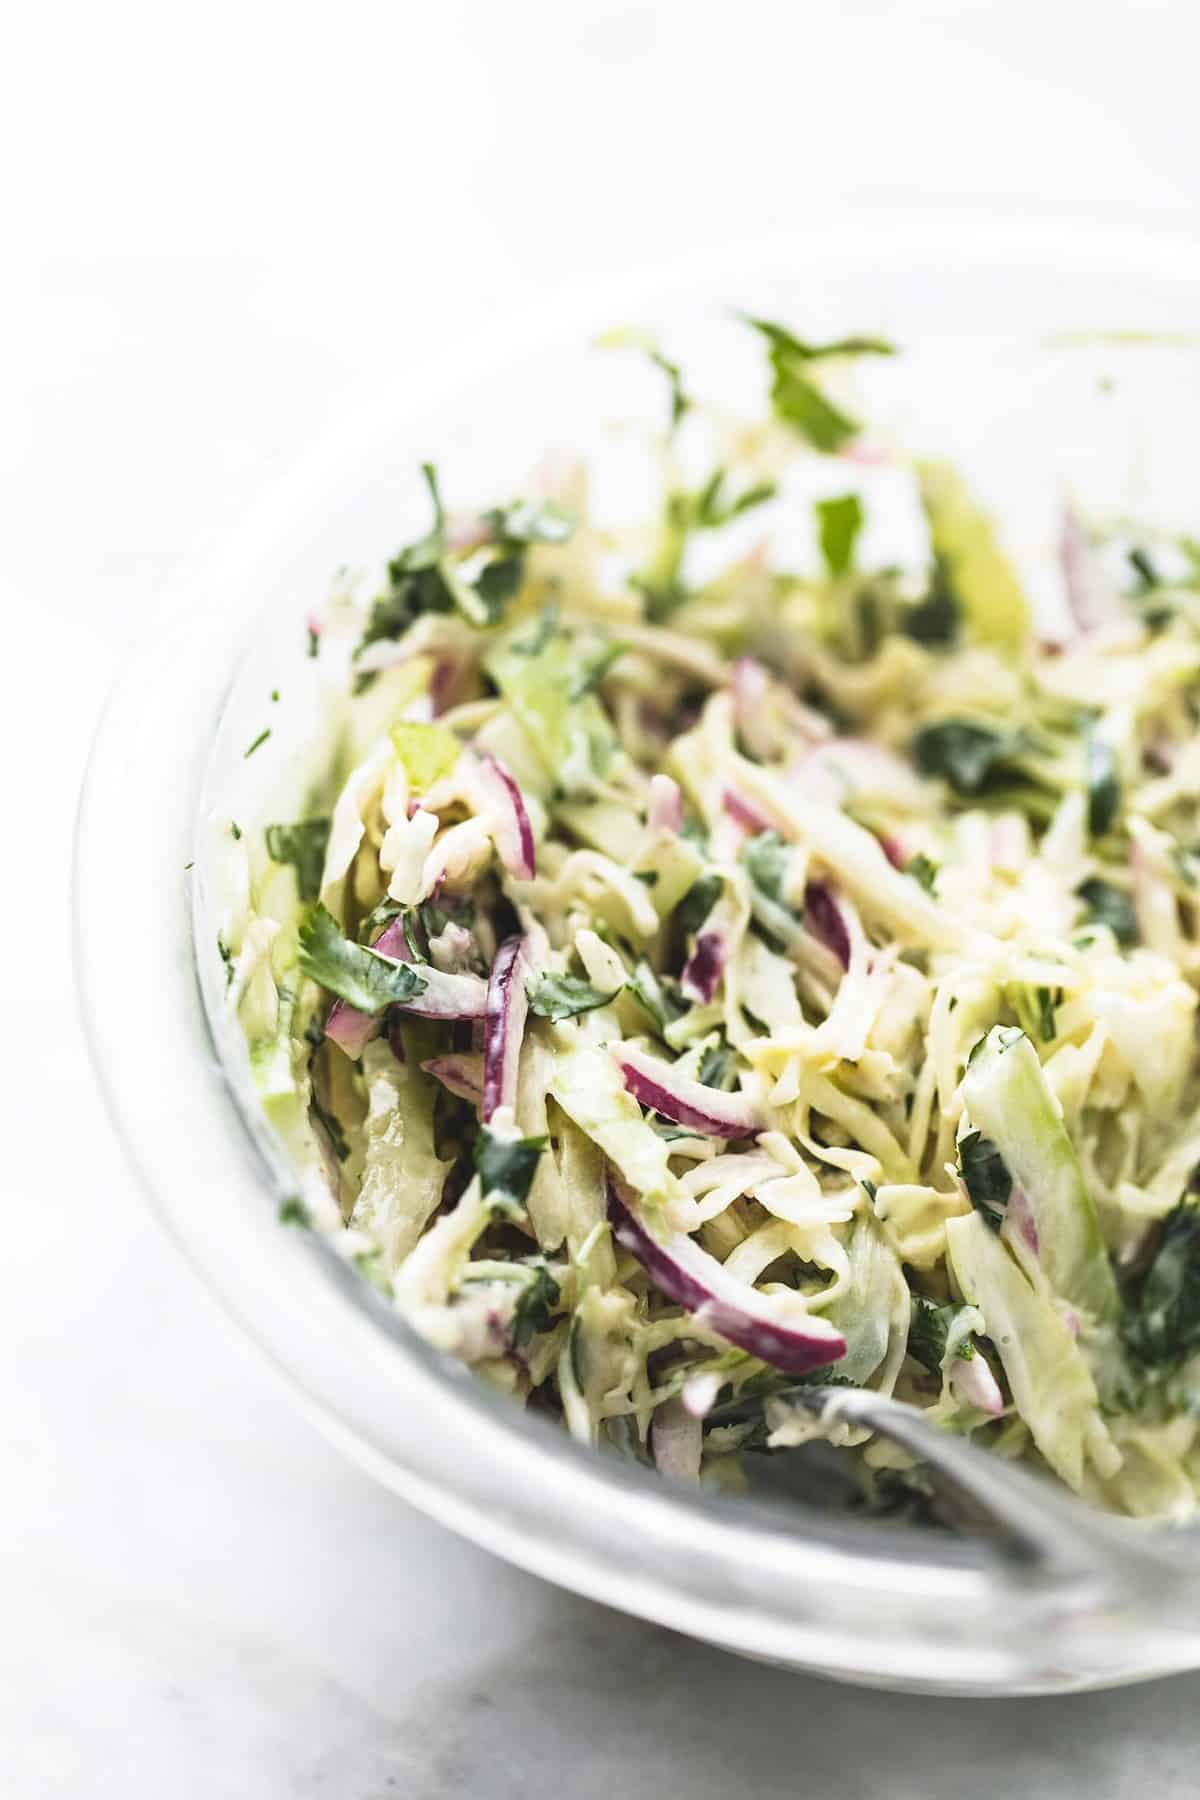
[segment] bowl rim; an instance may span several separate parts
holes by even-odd
[[[177,628],[149,646],[120,676],[101,717],[85,777],[76,829],[74,948],[86,1038],[111,1118],[156,1214],[201,1279],[273,1363],[322,1429],[396,1492],[507,1559],[597,1599],[743,1652],[858,1679],[969,1691],[1026,1692],[1134,1678],[1194,1664],[1200,1652],[1119,1611],[1099,1589],[1015,1582],[975,1548],[892,1534],[824,1519],[803,1537],[772,1506],[673,1489],[645,1471],[620,1467],[505,1401],[420,1339],[317,1233],[281,1233],[274,1217],[287,1177],[244,1085],[233,1079],[222,1017],[198,989],[188,941],[198,889],[155,881],[147,834],[129,834],[130,812],[189,797],[155,845],[194,846],[207,783],[204,748],[226,706],[238,653],[225,637],[226,668],[184,707],[180,730],[155,760],[143,755],[149,721],[138,695],[159,694],[158,725],[173,723],[174,673],[214,647],[202,624],[202,596],[244,590],[291,522],[329,486],[347,457],[394,427],[401,405],[408,432],[496,360],[543,342],[577,346],[634,303],[647,311],[719,278],[727,288],[795,268],[795,241],[778,235],[604,282],[582,282],[480,332],[474,340],[383,386],[293,466],[209,558],[174,585]],[[820,236],[822,261],[877,265],[927,252],[993,269],[1023,258],[1032,267],[1138,265],[1166,285],[1200,286],[1200,245],[1158,233],[1094,230],[1058,221],[992,221],[913,213],[830,228]],[[114,840],[131,855],[155,903],[146,931],[155,991],[131,1008],[111,946],[125,903],[109,875]],[[261,1216],[237,1228],[235,1206],[219,1211],[232,1241],[194,1208],[201,1177],[257,1192]],[[186,1177],[153,1109],[193,1133],[224,1132]],[[130,1040],[162,1041],[163,1064],[149,1093]],[[472,1446],[470,1477],[445,1451]],[[178,1024],[190,1008],[187,1045]]]

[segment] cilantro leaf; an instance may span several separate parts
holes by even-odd
[[[907,1352],[930,1373],[936,1375],[940,1373],[945,1353],[950,1328],[959,1309],[952,1304],[938,1306],[920,1296],[913,1296],[907,1345]]]
[[[960,795],[976,795],[985,789],[992,777],[1008,768],[1012,758],[1021,748],[1020,738],[968,720],[951,718],[924,726],[913,741],[913,754],[916,765],[923,774],[944,777]]]
[[[445,516],[435,468],[426,462],[420,469],[430,493],[434,515],[433,524],[424,536],[400,550],[388,564],[386,589],[373,603],[366,628],[354,653],[357,657],[372,643],[402,636],[415,619],[427,612],[446,612],[453,609],[454,598],[438,567],[446,552]]]
[[[739,492],[727,492],[728,471],[718,466],[703,487],[693,494],[673,494],[667,503],[673,510],[674,521],[684,529],[716,529],[773,498],[778,490],[774,481],[767,480],[750,485]]]
[[[938,867],[924,852],[918,852],[909,859],[904,868],[904,872],[918,882],[926,892],[932,894],[935,889]]]
[[[299,930],[299,961],[302,971],[329,991],[367,1015],[376,1015],[393,1002],[403,1002],[425,991],[427,984],[410,963],[392,963],[371,949],[347,939],[325,907],[318,904],[310,910]]]
[[[652,364],[668,378],[670,397],[670,429],[674,431],[693,404],[684,387],[682,372],[679,366],[668,358],[657,348],[650,348],[647,353]]]
[[[660,1032],[681,1015],[683,1009],[655,974],[647,960],[640,959],[627,981],[627,988],[653,1021]]]
[[[697,1070],[697,1079],[702,1085],[726,1091],[732,1085],[736,1062],[735,1053],[723,1038],[705,1050]]]
[[[266,826],[265,839],[268,853],[276,863],[292,865],[295,871],[299,895],[303,902],[315,900],[319,893],[331,821],[327,818],[313,818],[290,824],[274,824]]]
[[[1100,878],[1093,877],[1083,882],[1076,891],[1079,898],[1083,900],[1088,909],[1090,922],[1105,925],[1111,929],[1119,944],[1128,948],[1138,942],[1138,931],[1136,913],[1131,899],[1123,890]]]
[[[350,1156],[350,1146],[339,1119],[333,1112],[324,1107],[314,1091],[310,1100],[310,1110],[313,1117],[323,1129],[339,1162],[344,1162]]]
[[[972,1204],[994,1230],[1000,1230],[1012,1188],[1012,1177],[996,1145],[976,1130],[968,1133],[958,1143],[959,1162],[963,1181]]]
[[[821,391],[807,371],[807,365],[825,358],[866,354],[894,355],[894,346],[884,340],[866,337],[851,337],[822,345],[803,341],[777,323],[744,315],[747,322],[767,339],[773,378],[771,397],[776,416],[799,431],[818,451],[835,452],[858,433],[859,424],[833,404]]]
[[[1039,987],[1036,991],[1036,1000],[1038,1011],[1038,1022],[1039,1034],[1043,1042],[1052,1042],[1056,1035],[1056,1013],[1055,996],[1048,987]]]
[[[513,1349],[520,1349],[538,1333],[547,1330],[551,1323],[551,1315],[560,1298],[560,1286],[551,1275],[544,1259],[524,1265],[532,1270],[532,1279],[525,1285],[513,1311],[511,1322],[511,1341]]]
[[[748,840],[742,851],[742,860],[754,884],[770,899],[782,903],[782,890],[792,858],[792,849],[775,831],[766,831]]]
[[[490,509],[482,516],[496,545],[508,548],[538,544],[562,544],[571,537],[576,527],[576,520],[572,514],[552,501],[516,500],[503,507]]]
[[[538,985],[531,993],[529,999],[530,1010],[539,1016],[556,1022],[573,1017],[606,1004],[614,998],[614,993],[602,993],[586,981],[569,975],[550,972],[543,974]]]
[[[856,544],[863,524],[864,516],[860,498],[855,492],[820,500],[815,503],[821,552],[830,575],[835,579],[847,573],[853,563]]]
[[[1156,1252],[1142,1281],[1135,1301],[1129,1306],[1123,1324],[1123,1337],[1140,1361],[1152,1367],[1179,1361],[1200,1347],[1200,1206],[1186,1196],[1164,1220]]]
[[[898,630],[918,643],[935,646],[951,644],[958,633],[961,617],[961,606],[950,582],[944,557],[935,557],[933,578],[929,589],[924,598],[905,609],[898,621]]]
[[[1111,829],[1117,818],[1120,807],[1120,789],[1115,751],[1111,745],[1093,733],[1088,739],[1086,754],[1086,775],[1088,798],[1088,828],[1093,837],[1102,837]]]
[[[538,1159],[548,1142],[547,1137],[511,1139],[499,1136],[483,1125],[474,1146],[473,1161],[481,1180],[483,1196],[495,1210],[514,1215],[522,1211],[536,1170]]]
[[[619,329],[605,334],[599,341],[601,347],[616,349],[632,349],[643,353],[652,365],[666,376],[669,385],[670,407],[670,431],[674,431],[694,403],[686,392],[681,368],[663,353],[653,338],[647,333],[631,329]]]
[[[700,876],[679,902],[675,910],[675,917],[680,930],[686,935],[696,932],[704,922],[720,897],[723,887],[722,878],[714,873]]]
[[[791,331],[777,323],[743,314],[745,321],[767,338],[773,349],[777,349],[801,361],[816,361],[821,359],[869,354],[889,356],[897,354],[896,346],[888,340],[872,336],[854,335],[822,344],[799,339]]]

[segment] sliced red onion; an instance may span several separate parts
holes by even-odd
[[[479,1058],[471,1055],[447,1054],[424,1061],[420,1066],[450,1092],[479,1107],[482,1100],[482,1083]]]
[[[433,714],[435,718],[447,709],[452,694],[457,684],[461,669],[460,663],[454,658],[440,657],[435,664],[430,681],[429,694]]]
[[[750,1103],[742,1096],[711,1088],[678,1073],[674,1066],[632,1046],[622,1044],[611,1048],[611,1053],[621,1071],[627,1088],[640,1103],[668,1119],[704,1135],[732,1139],[756,1134],[763,1127]]]
[[[1098,566],[1077,508],[1069,498],[1064,503],[1060,522],[1059,559],[1069,611],[1079,632],[1087,632],[1117,620],[1122,614],[1121,598],[1115,586]]]
[[[494,958],[487,988],[484,1040],[484,1064],[481,1117],[487,1123],[500,1107],[515,1105],[519,1057],[528,1008],[522,938],[515,935],[500,945]]]
[[[785,1310],[780,1303],[727,1273],[724,1266],[684,1234],[672,1234],[663,1239],[656,1238],[610,1182],[607,1207],[616,1240],[635,1257],[660,1290],[692,1314],[697,1323],[772,1366],[790,1374],[801,1374],[837,1361],[846,1352],[846,1341],[826,1320]]]
[[[503,763],[495,756],[485,755],[481,760],[480,774],[482,783],[494,807],[494,838],[501,861],[510,873],[522,879],[532,879],[535,874],[535,845],[528,813],[519,784]]]
[[[357,1060],[362,1055],[367,1043],[376,1036],[380,1028],[380,1017],[363,1014],[343,1001],[337,1000],[330,1012],[325,1027],[325,1036],[336,1045],[352,1060]]]
[[[969,1358],[956,1357],[951,1361],[949,1378],[951,1391],[960,1402],[973,1406],[993,1416],[1000,1416],[1005,1410],[1005,1399],[986,1358],[977,1348]]]
[[[772,829],[771,821],[755,807],[732,789],[726,789],[723,794],[722,801],[724,809],[728,815],[750,832],[757,834]]]
[[[657,773],[651,779],[649,786],[647,821],[649,828],[655,832],[677,834],[683,825],[683,806],[681,790],[676,782],[668,775]]]
[[[701,1418],[688,1411],[677,1396],[659,1405],[655,1410],[651,1428],[651,1440],[655,1464],[660,1474],[683,1480],[696,1481],[699,1476],[702,1454],[703,1432]]]
[[[367,1043],[380,1032],[381,1016],[365,1014],[339,998],[333,1005],[326,1021],[325,1035],[353,1060],[360,1058]],[[412,960],[406,936],[404,919],[400,917],[391,922],[371,947],[377,953],[396,961],[408,962]]]
[[[886,834],[880,837],[881,848],[890,864],[899,871],[903,872],[907,866],[909,858],[902,843],[893,834]]]
[[[697,936],[693,952],[682,970],[680,984],[684,997],[701,1004],[707,1004],[712,1000],[722,977],[727,957],[727,944],[722,934],[715,930],[705,930]]]
[[[838,901],[831,887],[826,882],[809,882],[805,890],[805,916],[810,930],[834,955],[844,968],[848,968],[851,958],[851,937]]]

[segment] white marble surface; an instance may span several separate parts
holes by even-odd
[[[73,1015],[67,936],[70,825],[79,770],[102,690],[128,645],[159,616],[167,583],[385,363],[397,367],[546,288],[760,229],[812,230],[813,210],[923,200],[1193,229],[1200,189],[1194,82],[1197,30],[1189,0],[1100,5],[858,0],[823,6],[591,3],[298,8],[225,3],[190,10],[117,2],[27,9],[0,61],[0,152],[6,172],[0,320],[0,683],[6,831],[0,902],[8,1028],[0,1038],[4,1230],[0,1420],[0,1789],[23,1800],[284,1800],[644,1794],[896,1796],[1181,1796],[1195,1792],[1198,1679],[1067,1702],[951,1705],[851,1692],[742,1664],[554,1592],[462,1544],[375,1488],[317,1438],[161,1242],[132,1188],[93,1092]],[[130,980],[136,980],[136,907],[130,907]]]

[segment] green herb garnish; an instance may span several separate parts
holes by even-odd
[[[529,997],[529,1009],[537,1015],[555,1022],[567,1019],[607,1004],[615,997],[615,993],[603,993],[586,981],[567,974],[545,973]]]
[[[265,839],[268,853],[276,863],[290,864],[295,870],[299,895],[303,902],[315,900],[319,894],[331,821],[327,818],[313,818],[290,824],[274,824],[266,826]]]
[[[374,1016],[393,1003],[402,1003],[424,992],[428,984],[411,964],[390,962],[367,947],[347,939],[325,907],[318,904],[310,910],[299,930],[299,962],[302,972],[364,1014]]]
[[[972,1204],[994,1230],[999,1230],[1004,1221],[1005,1211],[1012,1189],[1012,1177],[995,1143],[973,1130],[958,1141],[959,1163],[963,1181]]]

